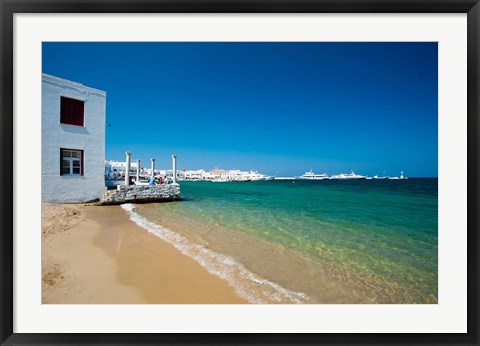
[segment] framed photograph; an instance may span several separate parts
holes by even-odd
[[[478,345],[478,254],[479,42],[479,1],[314,1],[303,3],[279,1],[101,2],[42,1],[30,2],[1,1],[2,33],[2,126],[1,341],[2,345],[43,344],[423,344]]]

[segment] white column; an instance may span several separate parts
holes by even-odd
[[[151,158],[151,177],[154,177],[155,161],[155,159],[153,158]]]
[[[173,184],[176,184],[176,155],[172,155],[172,162],[173,178]]]
[[[139,180],[140,164],[140,160],[137,159],[137,165],[136,178],[137,184]]]
[[[126,151],[126,164],[125,181],[125,185],[127,186],[129,185],[130,171],[130,164],[131,152]]]

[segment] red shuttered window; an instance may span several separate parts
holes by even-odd
[[[61,99],[61,116],[60,123],[80,126],[84,126],[84,101],[77,100],[69,98],[62,96]]]

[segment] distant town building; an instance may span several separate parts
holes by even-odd
[[[126,171],[127,163],[123,161],[109,160],[105,160],[105,178],[113,178],[124,177]],[[137,170],[137,162],[131,162],[130,167],[130,175],[135,177]],[[145,169],[147,168],[140,167],[139,174],[146,174],[151,170]]]
[[[82,84],[42,73],[42,202],[58,202],[69,203],[84,202],[99,199],[105,190],[104,174],[105,170],[105,136],[106,114],[106,92],[82,85]]]

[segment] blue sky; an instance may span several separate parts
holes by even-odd
[[[311,169],[316,172],[334,174],[352,170],[361,175],[398,175],[402,169],[408,177],[438,176],[437,43],[161,43],[53,43],[43,43],[43,72],[107,91],[106,159],[124,160],[126,150],[132,151],[132,159],[141,159],[143,164],[148,166],[151,157],[156,158],[156,168],[170,168],[172,154],[176,154],[179,169],[216,168],[254,170],[273,175],[299,175]]]

